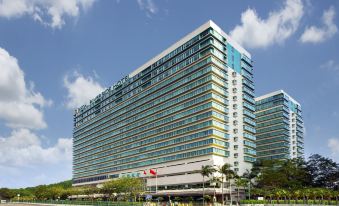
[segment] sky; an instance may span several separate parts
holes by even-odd
[[[196,28],[211,19],[252,54],[254,62],[254,76],[257,96],[280,89],[282,89],[301,103],[306,130],[305,141],[305,157],[318,153],[339,162],[339,53],[338,16],[339,0],[281,0],[275,1],[253,0],[234,1],[211,0],[207,1],[199,0],[64,0],[0,0],[0,187],[18,188],[62,181],[72,178],[72,145],[73,109],[87,103],[90,99],[125,76]]]

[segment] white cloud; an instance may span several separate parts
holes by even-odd
[[[318,43],[323,42],[328,39],[335,35],[337,33],[338,29],[334,22],[335,12],[335,10],[333,6],[328,9],[329,10],[324,11],[322,18],[322,21],[324,25],[322,27],[310,26],[312,27],[307,27],[302,35],[301,34],[300,41],[303,43]]]
[[[328,146],[331,152],[333,157],[337,159],[334,160],[337,161],[339,160],[339,139],[337,138],[330,138],[328,141],[327,147]]]
[[[332,60],[329,60],[320,66],[320,68],[327,69],[331,71],[339,71],[339,64],[337,64],[334,60],[330,59]]]
[[[152,14],[156,14],[158,12],[158,8],[157,7],[153,1],[154,0],[137,0],[137,2],[141,10],[145,10],[146,11],[146,15],[149,17],[151,17]]]
[[[81,74],[77,72],[75,72],[72,76],[66,75],[64,78],[64,86],[67,88],[68,92],[66,106],[71,109],[74,109],[79,107],[85,104],[88,104],[90,99],[94,98],[96,96],[101,92],[105,89],[104,88],[90,76],[86,77]]]
[[[66,161],[71,162],[72,158],[72,140],[64,138],[59,138],[56,144],[52,147],[48,147],[46,148],[42,147],[41,141],[38,136],[27,129],[17,129],[12,131],[8,137],[0,137],[0,164],[9,167],[28,167],[36,165],[53,164],[57,163],[61,161]]]
[[[27,129],[15,129],[6,137],[0,135],[0,177],[7,177],[5,178],[0,178],[0,187],[10,187],[14,188],[32,186],[43,184],[53,183],[66,180],[71,178],[72,164],[72,139],[68,138],[59,138],[57,142],[54,145],[47,147],[42,146],[42,138],[33,133]]]
[[[14,128],[22,128],[39,129],[44,128],[47,126],[43,118],[43,113],[42,109],[43,107],[51,105],[52,102],[50,100],[46,100],[40,93],[34,91],[34,85],[31,81],[27,86],[24,77],[24,72],[20,68],[18,64],[18,60],[12,56],[5,50],[0,47],[0,70],[1,68],[0,77],[0,119],[4,120],[7,126]]]
[[[276,43],[281,44],[293,34],[297,30],[300,21],[303,15],[303,5],[301,0],[286,0],[284,6],[281,10],[277,11],[270,12],[267,19],[261,19],[258,15],[254,9],[248,9],[242,13],[241,18],[241,25],[237,25],[230,33],[233,39],[242,45],[246,47],[253,48],[264,48]]]
[[[95,0],[0,0],[0,17],[4,17],[9,19],[14,18],[21,17],[26,15],[30,16],[35,20],[40,22],[53,28],[61,28],[65,23],[65,17],[78,17],[81,9],[86,10],[91,7]]]

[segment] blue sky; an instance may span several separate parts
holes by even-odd
[[[212,20],[231,35],[251,53],[254,63],[256,94],[260,95],[279,89],[283,89],[301,103],[306,129],[305,145],[306,157],[315,152],[339,161],[339,55],[338,14],[339,2],[334,0],[314,1],[310,0],[252,1],[200,1],[192,0],[188,1],[124,0],[117,1],[101,0],[75,0],[59,1],[19,0],[15,1],[3,0],[0,4],[0,187],[22,187],[59,181],[71,178],[71,162],[72,112],[74,108],[86,102],[104,88],[111,85],[208,20]]]

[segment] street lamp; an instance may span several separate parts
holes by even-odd
[[[20,200],[20,194],[17,194],[18,199],[18,203]]]

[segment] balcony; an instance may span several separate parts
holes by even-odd
[[[253,97],[249,96],[250,95],[243,94],[243,99],[244,99],[251,103],[255,105],[255,99],[254,101]]]
[[[252,127],[245,125],[243,128],[244,130],[252,133],[256,133],[256,129]]]
[[[253,114],[253,113],[246,110],[244,110],[243,114],[254,119],[255,119],[255,114]]]
[[[254,92],[246,87],[243,87],[243,91],[249,95],[253,98],[255,96]]]
[[[256,125],[256,123],[250,119],[245,117],[244,120],[244,122],[250,125],[251,126],[255,127]]]
[[[248,156],[244,156],[244,161],[249,162],[255,162],[256,160],[256,158]]]
[[[252,60],[244,54],[242,54],[241,57],[241,59],[245,62],[250,66],[252,66]]]
[[[243,135],[245,139],[246,138],[254,141],[256,140],[256,137],[255,136],[248,133],[244,133]]]
[[[253,113],[255,111],[255,107],[245,102],[243,104],[244,107],[252,111]]]
[[[249,73],[243,72],[242,71],[242,76],[249,80],[250,81],[252,81],[253,77],[254,76],[247,74]]]
[[[253,83],[247,80],[248,79],[243,79],[242,83],[244,83],[242,84],[252,89],[253,91],[255,89]]]
[[[256,150],[251,149],[247,148],[244,148],[244,153],[247,154],[252,155],[256,155]]]
[[[248,72],[252,74],[253,73],[253,69],[247,64],[243,62],[241,62],[241,67]]]

